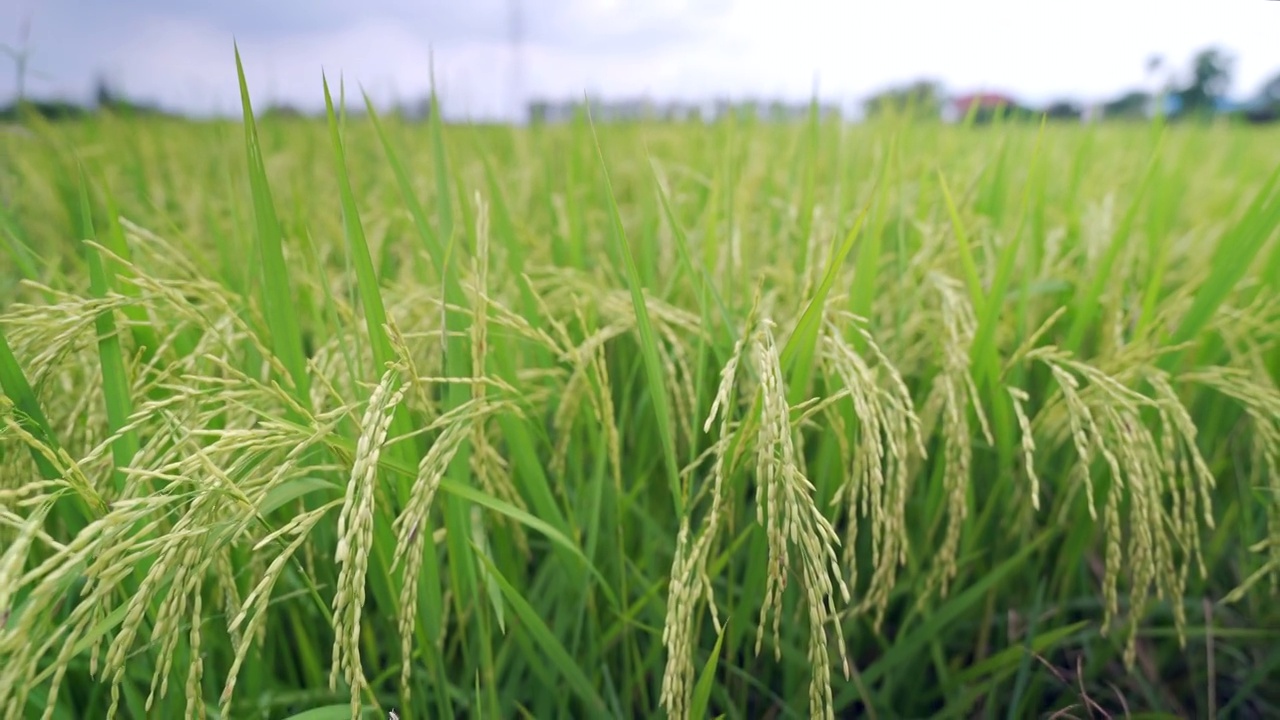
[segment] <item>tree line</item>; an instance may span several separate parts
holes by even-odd
[[[1007,117],[1046,117],[1052,120],[1080,120],[1090,116],[1112,119],[1146,118],[1157,113],[1171,119],[1201,119],[1227,116],[1254,122],[1274,122],[1280,119],[1280,72],[1269,79],[1245,102],[1232,102],[1227,95],[1233,80],[1234,58],[1220,48],[1208,47],[1196,53],[1183,73],[1170,70],[1163,57],[1153,56],[1147,60],[1148,87],[1131,89],[1091,106],[1074,98],[1059,98],[1037,107],[1008,96],[949,95],[941,82],[929,79],[921,79],[875,93],[862,105],[868,117],[891,115],[919,119],[934,119],[946,115],[948,104],[959,104],[982,120],[999,113]],[[1002,102],[988,102],[994,98]]]

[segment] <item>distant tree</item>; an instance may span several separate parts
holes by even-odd
[[[1043,111],[1045,116],[1049,119],[1054,120],[1079,120],[1083,117],[1084,109],[1082,105],[1076,101],[1062,99],[1064,100],[1057,100],[1048,104]]]
[[[547,121],[550,105],[548,102],[540,100],[529,101],[527,108],[530,124],[541,124]]]
[[[1277,74],[1264,83],[1259,93],[1259,99],[1264,102],[1280,104],[1280,73]]]
[[[1197,53],[1193,59],[1190,79],[1176,94],[1180,100],[1183,111],[1193,115],[1204,115],[1212,112],[1216,104],[1226,95],[1231,83],[1233,67],[1233,58],[1216,48],[1208,48]]]
[[[864,101],[864,109],[868,117],[892,115],[914,119],[937,119],[940,115],[943,103],[943,92],[941,84],[935,81],[924,79],[906,85],[888,88],[871,96]]]
[[[118,96],[115,90],[111,87],[111,83],[104,76],[98,75],[95,81],[95,89],[94,94],[96,106],[100,109],[106,109],[116,105],[119,100]]]
[[[1119,119],[1132,119],[1146,116],[1152,98],[1148,92],[1134,90],[1127,92],[1117,98],[1103,104],[1102,109],[1104,117]]]
[[[1280,72],[1263,84],[1245,112],[1246,119],[1252,122],[1262,123],[1280,121]]]
[[[80,118],[89,113],[87,109],[75,103],[61,100],[43,101],[27,100],[21,103],[13,103],[0,109],[0,121],[9,122],[21,122],[33,115],[39,116],[52,121],[73,119]]]
[[[116,113],[129,116],[148,116],[163,115],[164,111],[156,105],[131,99],[122,91],[118,90],[106,77],[99,75],[95,81],[94,97],[97,111],[105,113]]]
[[[298,119],[307,117],[307,113],[298,107],[288,103],[274,103],[267,106],[263,113],[263,116],[275,119]]]

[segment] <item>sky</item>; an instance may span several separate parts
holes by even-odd
[[[1064,96],[1094,102],[1158,82],[1146,69],[1150,56],[1164,57],[1164,75],[1185,73],[1196,50],[1216,45],[1235,57],[1232,97],[1248,97],[1280,69],[1280,0],[1080,0],[1071,4],[996,0],[890,2],[811,0],[403,0],[0,0],[0,41],[11,53],[0,56],[0,104],[16,96],[17,77],[11,51],[28,50],[27,96],[89,100],[97,77],[103,77],[130,96],[196,115],[239,111],[233,42],[239,45],[255,106],[284,102],[312,110],[323,103],[322,73],[365,91],[379,105],[420,100],[430,89],[432,61],[443,110],[451,117],[485,119],[521,116],[529,98],[646,97],[656,100],[703,100],[717,97],[804,100],[813,94],[850,108],[872,91],[921,78],[937,79],[950,91],[1003,90],[1035,104]]]

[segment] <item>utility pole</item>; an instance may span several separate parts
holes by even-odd
[[[14,63],[16,75],[16,104],[21,106],[25,99],[25,83],[31,50],[29,43],[31,22],[29,14],[23,18],[19,31],[19,47],[10,47],[6,45],[0,45],[0,50],[10,57]]]

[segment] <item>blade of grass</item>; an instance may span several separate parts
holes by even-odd
[[[408,209],[418,236],[437,270],[443,275],[445,264],[445,250],[439,235],[432,229],[425,210],[415,193],[412,182],[401,156],[385,129],[367,93],[364,96],[367,114],[383,149],[383,155],[395,177],[401,199]],[[422,276],[424,280],[430,277],[424,272]]]
[[[851,229],[829,259],[822,281],[801,316],[792,334],[780,353],[780,363],[784,372],[790,372],[787,401],[793,406],[804,400],[803,395],[808,386],[813,370],[813,361],[827,297],[868,215],[871,205],[867,205],[858,215]]]
[[[19,273],[28,280],[39,280],[38,262],[40,259],[38,255],[22,237],[18,226],[10,217],[6,208],[0,205],[0,235],[4,238],[10,249],[10,255],[18,266]]]
[[[383,156],[395,177],[401,200],[409,210],[418,237],[438,271],[445,291],[445,302],[456,307],[465,307],[465,300],[455,272],[450,272],[449,257],[452,249],[441,239],[452,240],[452,222],[442,222],[439,229],[432,229],[426,210],[416,194],[400,153],[393,144],[366,92],[364,98],[367,112],[383,150]],[[465,587],[458,580],[458,573],[474,575],[474,566],[469,560],[469,520],[465,508],[454,508],[458,503],[445,500],[446,528],[454,585],[461,590]],[[446,374],[452,377],[465,377],[468,372],[463,364],[462,372],[458,372],[460,363],[467,363],[468,356],[464,342],[458,335],[464,330],[456,314],[445,311],[444,338],[442,342],[446,351]],[[426,608],[432,608],[425,619],[434,635],[443,614],[443,582],[426,582],[425,578],[438,572],[434,555],[430,555],[422,570],[423,583],[420,593]],[[448,477],[453,478],[464,472],[469,462],[469,449],[465,440],[448,472]],[[446,387],[446,411],[460,404],[457,393]],[[446,208],[449,202],[447,176],[437,186],[442,195],[441,206]],[[433,136],[439,132],[439,122],[433,93],[431,121]],[[397,470],[401,477],[413,477],[415,470],[402,464]],[[468,592],[465,599],[455,594],[454,599],[461,615],[461,603],[474,596],[474,592]],[[430,282],[432,276],[424,268],[419,272],[423,282]],[[444,163],[441,140],[436,148],[440,165]],[[435,693],[438,700],[447,701],[449,697],[443,693]],[[451,213],[444,209],[440,217],[451,217]],[[381,458],[385,462],[392,458]]]
[[[146,308],[132,304],[124,307],[122,311],[130,321],[130,330],[135,343],[142,352],[142,361],[146,363],[151,361],[160,345],[159,338],[149,319]],[[125,236],[114,194],[104,183],[103,190],[107,213],[106,219],[108,231],[104,241],[104,246],[117,256],[127,262],[131,260],[130,251]],[[133,276],[133,270],[127,265],[110,263],[107,270],[121,281],[112,283],[112,289],[127,297],[136,299],[140,297],[140,291],[130,280]]]
[[[1015,720],[1022,704],[1022,699],[1026,692],[1029,676],[1032,657],[1034,653],[1042,653],[1044,648],[1036,649],[1035,644],[1044,640],[1047,635],[1037,636],[1037,632],[1045,586],[1043,580],[1037,586],[1036,599],[1027,627],[1013,690],[1009,703],[1008,720]],[[1020,648],[1010,648],[1005,652],[1016,652]]]
[[[115,468],[113,475],[116,492],[123,492],[126,478],[121,469],[129,465],[140,448],[135,429],[124,430],[132,413],[132,402],[125,363],[112,309],[103,309],[98,314],[95,321],[109,432],[116,436],[112,443],[112,451]],[[105,299],[113,288],[111,272],[103,261],[96,243],[86,177],[81,167],[79,179],[80,210],[82,234],[90,277],[90,291],[97,299]]]
[[[1096,268],[1092,270],[1093,280],[1083,293],[1077,295],[1077,305],[1064,347],[1071,352],[1078,352],[1099,308],[1099,299],[1109,283],[1113,283],[1112,268],[1134,235],[1132,231],[1140,208],[1158,168],[1165,135],[1161,133],[1124,216],[1106,246],[1106,251]]]
[[[586,554],[566,536],[544,521],[502,500],[495,498],[468,485],[446,478],[441,481],[440,490],[446,493],[479,505],[506,516],[543,535],[552,542],[569,551],[583,563],[585,568],[601,583],[601,591],[615,608],[620,607],[617,597],[613,594],[603,576],[589,561]]]
[[[875,198],[876,216],[873,230],[865,235],[861,241],[855,263],[855,273],[851,290],[851,310],[855,315],[866,318],[870,317],[877,282],[884,234],[884,228],[887,222],[885,205],[888,193],[877,193]],[[885,181],[897,148],[897,135],[890,138],[888,151],[881,165],[877,186],[886,188]],[[857,336],[855,348],[862,343],[862,338]]]
[[[14,404],[19,425],[48,448],[52,452],[56,452],[60,447],[55,438],[50,425],[31,386],[21,366],[14,355],[2,328],[0,328],[0,389]],[[57,479],[62,475],[41,452],[34,447],[29,449],[40,473],[47,480]]]
[[[465,378],[471,375],[467,308],[469,304],[461,286],[461,264],[456,255],[450,174],[443,132],[443,119],[435,89],[434,66],[432,60],[430,130],[436,186],[437,237],[443,246],[444,253],[440,271],[446,304],[455,309],[443,308],[444,322],[441,331],[444,356],[444,376],[451,378]],[[481,600],[477,575],[477,561],[473,548],[469,505],[459,497],[443,498],[446,533],[456,610],[460,616],[466,615],[470,604]],[[446,471],[447,480],[463,487],[470,484],[471,444],[464,439]],[[465,403],[471,390],[469,384],[454,382],[445,386],[442,410],[447,413]],[[488,645],[488,637],[481,637],[479,642]],[[483,623],[476,633],[483,634]]]
[[[720,633],[707,661],[696,682],[690,703],[689,712],[689,718],[702,718],[707,717],[707,711],[725,632],[723,627]]]
[[[290,287],[288,266],[284,258],[282,234],[268,181],[240,53],[236,45],[235,54],[242,106],[249,177],[253,202],[264,304],[271,338],[270,346],[289,373],[288,384],[296,401],[304,408],[311,408],[310,383],[301,335],[294,309],[294,301]]]
[[[927,616],[923,624],[896,638],[892,646],[862,673],[863,682],[869,685],[882,677],[892,675],[906,662],[913,658],[950,623],[954,621],[968,610],[979,606],[987,592],[1001,582],[1022,564],[1029,556],[1052,536],[1046,532],[1022,547],[1019,551],[970,585],[964,592],[957,594]],[[847,705],[859,697],[859,692],[856,687],[849,687],[837,698],[837,706]]]
[[[327,78],[321,75],[325,100],[329,134],[336,165],[344,233],[347,243],[347,247],[355,272],[357,289],[364,314],[376,365],[375,373],[380,376],[388,364],[394,362],[395,355],[385,328],[386,314],[379,288],[379,284],[351,184],[342,138]]]
[[[675,240],[679,259],[684,270],[698,281],[700,295],[707,294],[713,299],[723,321],[725,330],[729,334],[725,348],[731,348],[736,339],[732,335],[733,322],[723,299],[703,267],[695,267],[693,263],[686,232],[672,210],[668,194],[655,163],[651,157],[650,165],[655,177],[655,184],[661,206]],[[703,306],[703,320],[709,328],[710,315]]]
[[[1169,345],[1178,345],[1193,339],[1211,319],[1232,288],[1245,276],[1257,255],[1280,224],[1280,193],[1275,192],[1280,181],[1280,165],[1278,165],[1239,221],[1223,236],[1211,257],[1210,275],[1197,290],[1194,301],[1168,339]],[[1182,352],[1165,354],[1158,363],[1166,370],[1176,366]]]
[[[354,266],[361,307],[365,315],[366,327],[371,343],[376,372],[380,376],[396,358],[387,330],[387,317],[376,273],[351,185],[345,152],[327,78],[322,78],[330,138],[336,162],[344,231],[348,252]],[[405,436],[413,430],[406,410],[402,405],[393,416],[389,439]],[[390,451],[397,454],[407,463],[416,464],[419,460],[411,443],[396,443]],[[403,475],[398,477],[397,497],[400,503],[407,503],[410,491],[408,479]]]
[[[345,219],[352,254],[356,261],[357,276],[369,332],[374,341],[375,358],[380,366],[395,359],[385,328],[386,315],[345,166],[345,155],[330,112],[331,140],[344,168],[340,171]],[[419,644],[427,656],[429,666],[439,688],[433,694],[437,702],[437,711],[451,715],[453,711],[448,695],[440,691],[447,681],[447,661],[437,648],[443,631],[444,599],[440,570],[433,547],[427,554],[419,574],[419,622],[414,625],[420,639]],[[382,126],[367,94],[364,100],[388,164],[396,177],[402,199],[408,207],[420,239],[445,280],[446,300],[461,305],[461,290],[456,278],[449,273],[448,252],[441,249],[439,237],[449,237],[442,228],[440,235],[432,231],[423,208],[415,195],[403,163]],[[401,443],[402,447],[387,458],[403,465],[402,471],[396,472],[398,492],[402,502],[407,502],[410,493],[409,480],[414,474],[405,470],[416,466],[420,458],[408,443]],[[462,545],[463,553],[458,555],[458,517],[453,506],[461,504],[445,502],[454,577],[460,572],[457,562],[469,569],[469,545]],[[412,431],[412,422],[402,407],[393,415],[391,434],[400,438]],[[453,347],[460,343],[451,339],[447,345],[446,363],[465,351]],[[456,459],[448,470],[451,478],[458,473]],[[432,115],[434,130],[438,133],[438,116]],[[445,391],[456,393],[461,386],[454,384]],[[466,458],[465,440],[458,454]],[[461,404],[454,400],[445,411]],[[456,372],[456,366],[451,370],[447,364],[445,373]],[[446,205],[449,201],[446,194],[441,202]],[[446,332],[450,317],[446,314]]]
[[[937,174],[939,183],[951,222],[960,257],[960,261],[964,279],[970,292],[970,300],[976,314],[982,314],[986,305],[986,296],[977,269],[967,232],[942,171],[939,169]]]
[[[596,691],[593,684],[553,632],[549,629],[538,613],[510,583],[487,556],[477,550],[476,556],[495,580],[514,613],[520,619],[523,629],[533,636],[539,649],[545,653],[555,668],[568,683],[569,687],[586,705],[590,714],[595,715],[605,711],[606,703]]]
[[[820,149],[820,131],[818,102],[815,89],[815,93],[810,101],[804,138],[797,152],[800,177],[800,191],[798,225],[795,241],[795,265],[797,273],[804,273],[809,267],[810,259],[808,255],[813,224],[816,199],[816,182]]]
[[[627,240],[603,153],[595,127],[588,110],[590,128],[605,186],[615,248],[622,259],[635,314],[651,403],[656,417],[668,483],[677,517],[683,517],[687,490],[682,487],[675,451],[675,430],[671,417],[666,386],[658,353],[656,338],[645,302],[643,289],[631,247]]]
[[[991,411],[991,427],[997,453],[997,477],[995,494],[1003,497],[1014,477],[1008,470],[1012,466],[1014,454],[1013,410],[1010,397],[1002,382],[997,331],[1000,325],[1003,307],[1002,299],[1007,296],[1025,237],[1025,227],[1029,213],[1029,204],[1036,183],[1028,179],[1023,189],[1011,240],[1000,249],[996,271],[985,301],[980,309],[975,308],[978,324],[971,347],[970,356],[972,370],[987,390],[987,405]],[[1045,131],[1045,122],[1042,118],[1030,160],[1030,174],[1033,179],[1039,164]],[[997,503],[988,503],[978,520],[978,527],[988,528]],[[969,490],[970,502],[974,502],[975,486],[971,484]],[[976,541],[976,534],[970,534],[966,548]]]
[[[350,703],[343,703],[314,708],[290,716],[285,720],[348,720],[352,717]],[[359,717],[379,716],[376,708],[369,706],[362,706]]]

